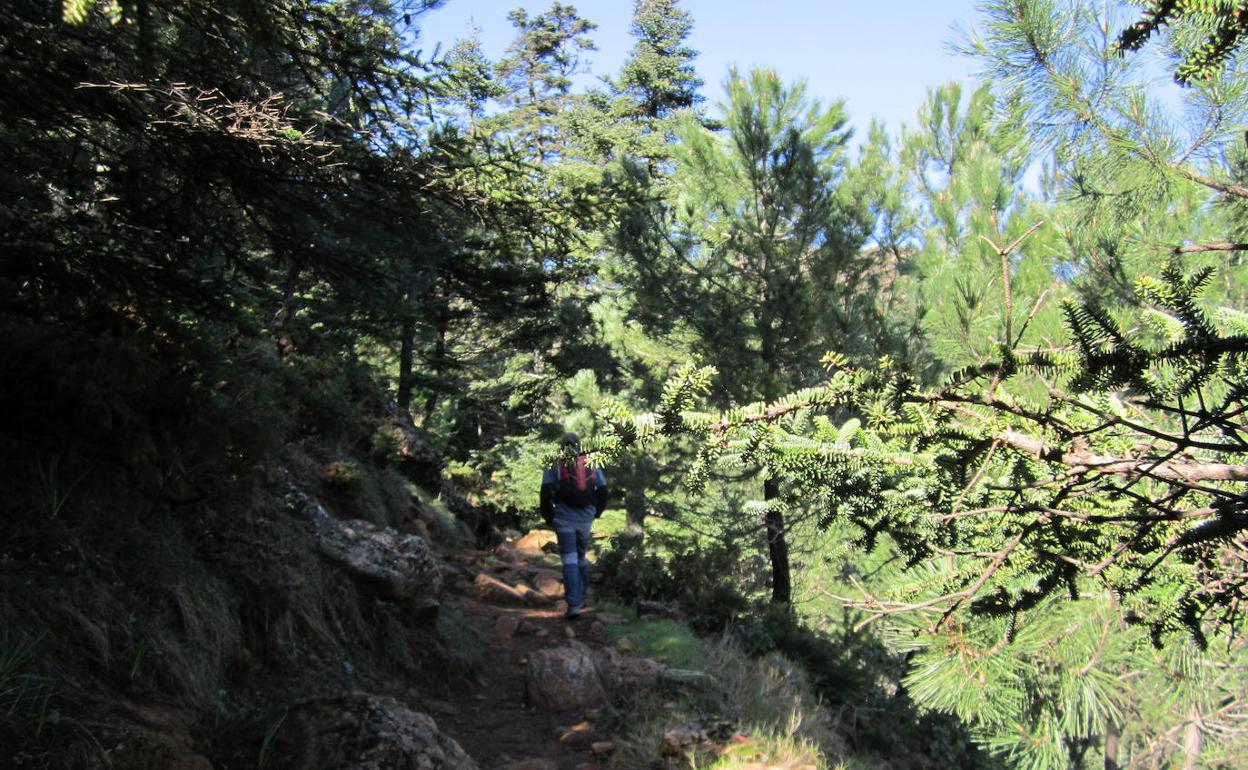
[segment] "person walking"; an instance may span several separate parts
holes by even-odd
[[[543,471],[540,499],[541,514],[544,520],[556,533],[562,565],[568,620],[576,620],[585,609],[588,574],[587,550],[591,537],[592,522],[605,510],[608,497],[607,481],[602,469],[587,467],[586,454],[580,450],[580,439],[575,433],[565,433],[561,440],[563,458],[556,467]]]

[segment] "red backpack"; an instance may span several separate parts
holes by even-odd
[[[583,507],[594,504],[597,490],[597,471],[587,466],[585,453],[579,453],[575,460],[575,464],[570,466],[566,463],[561,463],[559,469],[560,476],[556,491],[556,499],[565,504],[574,507]]]

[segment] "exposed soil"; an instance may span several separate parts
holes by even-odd
[[[593,714],[580,710],[553,713],[529,707],[525,701],[525,673],[528,656],[534,651],[564,645],[571,637],[594,648],[607,644],[605,631],[592,609],[575,622],[564,619],[562,601],[545,607],[515,607],[483,601],[470,589],[444,596],[444,604],[455,607],[481,632],[487,646],[474,682],[450,686],[437,700],[429,699],[423,706],[435,717],[441,730],[456,739],[484,770],[490,770],[526,760],[545,760],[559,770],[586,770],[605,766],[604,758],[593,753],[591,744],[608,738],[592,731]],[[528,569],[535,564],[493,562],[491,572]],[[470,567],[478,569],[491,557],[490,553],[466,554]],[[544,766],[533,761],[532,768]]]

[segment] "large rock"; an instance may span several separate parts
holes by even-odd
[[[437,451],[424,439],[407,414],[394,403],[389,403],[389,419],[377,430],[387,436],[385,443],[390,444],[401,472],[417,485],[430,492],[439,492],[443,481],[441,473],[444,463]]]
[[[652,659],[624,655],[614,649],[592,650],[580,642],[572,641],[569,646],[538,651],[530,655],[526,672],[526,693],[530,705],[552,711],[562,711],[600,705],[610,698],[656,689],[664,668]]]
[[[542,558],[546,552],[558,553],[557,536],[552,530],[532,530],[514,542],[515,551],[521,556],[528,558]]]
[[[414,602],[423,606],[436,606],[442,585],[439,562],[425,539],[417,535],[405,534],[361,520],[337,521],[318,503],[309,500],[304,512],[312,521],[319,549],[322,554],[340,567],[362,587],[385,600]]]
[[[613,696],[656,689],[664,667],[652,659],[625,655],[614,649],[606,648],[596,652],[594,658],[595,666],[605,689]]]
[[[593,707],[603,704],[606,700],[606,694],[596,668],[593,656],[587,646],[574,642],[570,646],[539,650],[529,655],[525,678],[526,698],[530,705],[550,711],[561,711]]]
[[[474,587],[479,598],[485,601],[500,604],[525,605],[530,603],[525,593],[503,581],[480,572],[474,580]]]
[[[284,770],[476,770],[477,765],[455,740],[441,733],[434,719],[426,714],[409,709],[393,698],[354,693],[337,697],[313,700],[295,706],[273,732],[274,740],[268,755],[274,767]]]

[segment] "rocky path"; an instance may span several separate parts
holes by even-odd
[[[558,573],[540,548],[546,539],[542,533],[534,533],[515,544],[505,545],[495,552],[466,553],[457,563],[445,603],[456,607],[479,632],[487,645],[475,681],[454,686],[444,693],[444,699],[425,703],[444,733],[454,738],[476,761],[482,770],[588,770],[604,767],[612,746],[606,737],[596,734],[593,724],[600,712],[592,697],[578,697],[572,687],[558,681],[538,682],[569,691],[570,699],[548,698],[539,693],[526,693],[526,676],[535,660],[574,651],[602,651],[608,643],[604,624],[592,611],[576,622],[565,621]],[[586,678],[600,681],[591,667]]]

